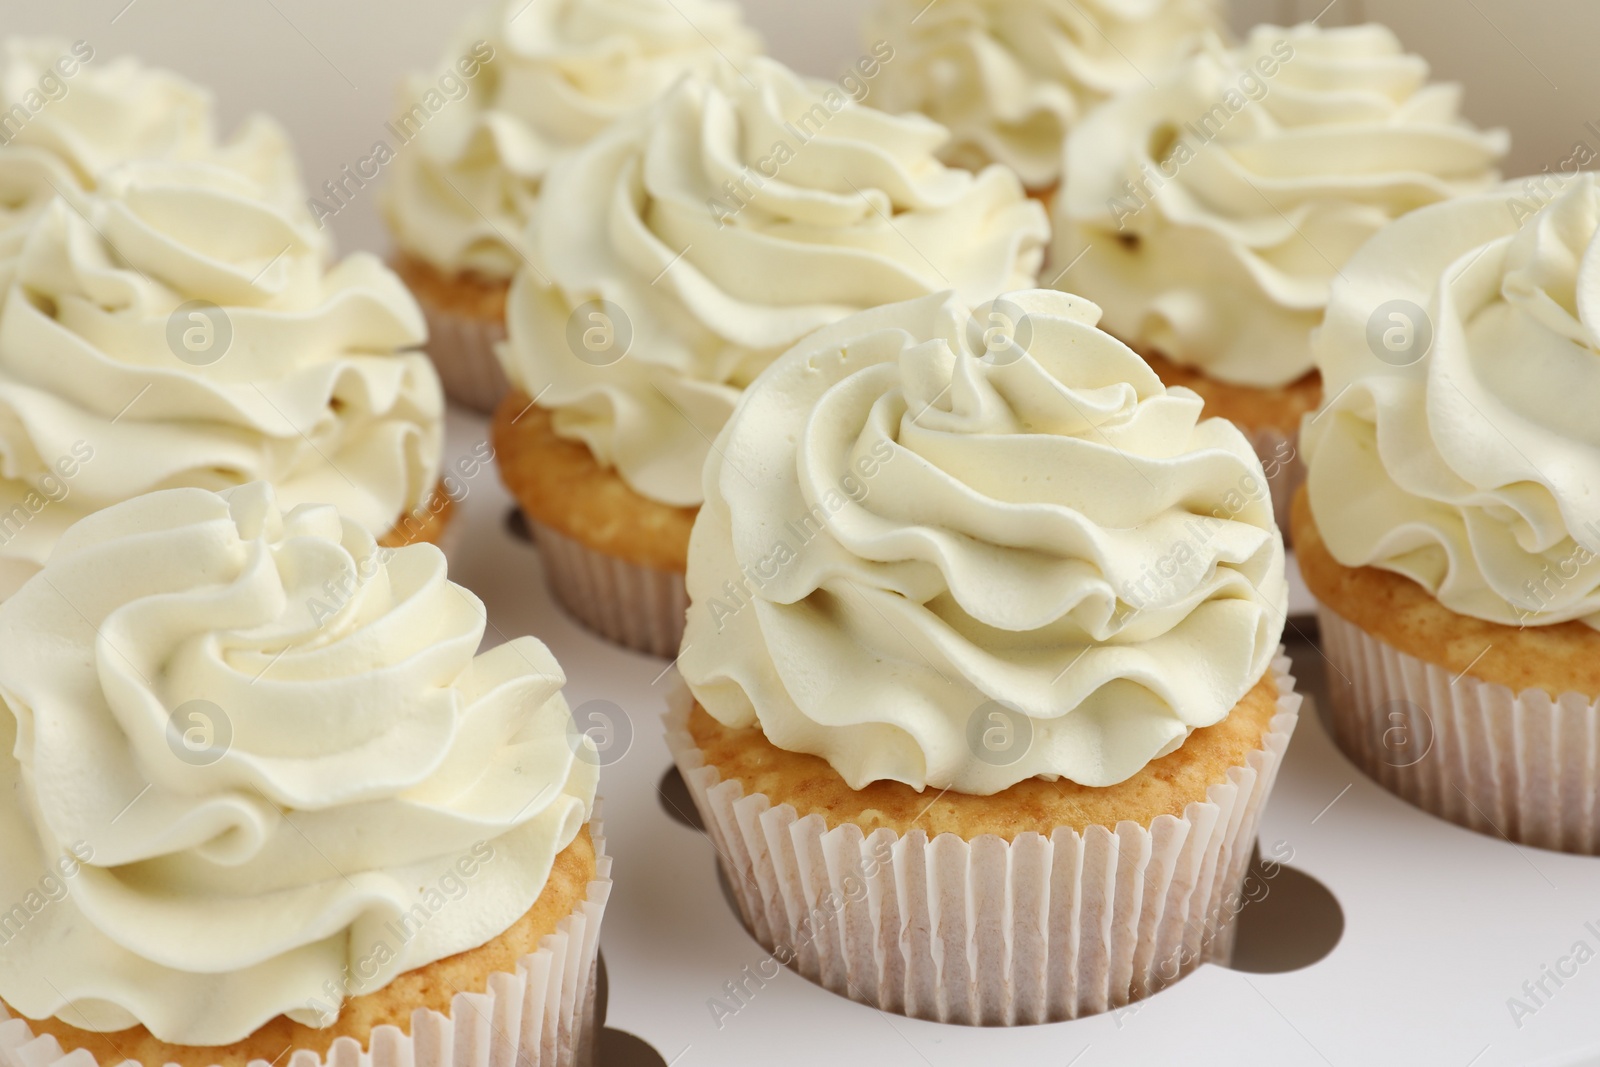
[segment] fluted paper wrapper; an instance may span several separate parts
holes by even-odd
[[[1276,470],[1276,475],[1268,478],[1268,488],[1277,522],[1287,546],[1290,541],[1290,511],[1293,497],[1306,478],[1307,470],[1298,452],[1299,442],[1298,433],[1286,434],[1274,428],[1240,426],[1241,430],[1252,445],[1267,472]]]
[[[595,987],[601,922],[612,885],[597,799],[589,828],[597,853],[597,869],[584,901],[543,940],[539,949],[518,961],[515,973],[497,972],[489,976],[485,993],[457,993],[448,1015],[420,1009],[412,1014],[410,1036],[393,1026],[375,1027],[367,1051],[349,1037],[335,1041],[325,1057],[304,1048],[280,1057],[272,1067],[587,1067],[595,1061]],[[13,1018],[0,1005],[0,1067],[97,1067],[97,1061],[86,1049],[65,1055],[53,1035],[36,1036],[25,1019]],[[265,1067],[266,1060],[252,1061],[252,1067]]]
[[[482,413],[491,414],[511,388],[495,352],[496,345],[507,337],[504,321],[463,314],[433,305],[420,294],[417,299],[425,317],[429,336],[426,351],[434,365],[446,394],[453,401]]]
[[[582,625],[611,642],[633,650],[665,658],[676,658],[684,632],[688,598],[683,574],[642,566],[594,550],[528,516],[527,523],[544,565],[548,585],[559,604]]]
[[[1509,687],[1454,673],[1394,648],[1319,604],[1320,626],[1324,651],[1343,677],[1329,679],[1331,711],[1336,741],[1353,762],[1381,785],[1419,808],[1473,830],[1526,845],[1588,855],[1600,855],[1600,700],[1570,691],[1556,700],[1538,688],[1515,694]]]
[[[991,834],[967,841],[955,835],[898,834],[881,828],[869,834],[850,824],[829,829],[820,814],[799,818],[793,807],[744,790],[706,765],[686,726],[694,698],[680,682],[671,698],[667,739],[723,865],[746,926],[776,959],[837,994],[889,1011],[931,1021],[983,1025],[1053,1023],[1111,1010],[1148,996],[1208,961],[1230,958],[1237,896],[1250,864],[1259,818],[1298,717],[1301,700],[1281,652],[1272,669],[1279,691],[1278,711],[1261,746],[1180,817],[1161,816],[1147,829],[1131,821],[1082,833],[1059,827],[1049,837],[1027,832],[1011,843]]]

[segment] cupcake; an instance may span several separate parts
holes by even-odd
[[[1230,950],[1237,902],[1261,814],[1300,704],[1279,645],[1287,594],[1282,543],[1268,499],[1247,490],[1265,477],[1248,441],[1227,421],[1201,418],[1202,400],[1183,388],[1167,389],[1136,353],[1095,327],[1099,309],[1075,296],[1032,290],[997,300],[1015,326],[995,345],[988,310],[943,293],[870,311],[817,332],[782,357],[746,392],[705,467],[705,505],[694,527],[687,583],[692,600],[668,738],[753,936],[807,978],[880,1009],[938,1021],[991,1025],[1067,1020],[1136,1001]]]
[[[1324,392],[1312,360],[1309,334],[1321,319],[1332,282],[1358,247],[1385,224],[1418,207],[1484,189],[1496,182],[1495,164],[1508,148],[1504,131],[1480,132],[1459,116],[1460,87],[1428,82],[1428,66],[1379,25],[1324,30],[1309,24],[1290,29],[1261,26],[1233,51],[1214,42],[1172,75],[1111,102],[1080,125],[1068,139],[1066,193],[1057,203],[1052,270],[1064,271],[1059,284],[1102,305],[1106,328],[1147,357],[1167,384],[1190,387],[1205,399],[1208,413],[1234,420],[1253,441],[1269,475],[1277,513],[1282,517],[1303,473],[1295,436],[1302,417],[1319,405]]]
[[[23,902],[0,920],[1,1043],[32,1064],[238,1065],[355,1055],[377,1067],[483,1064],[477,1039],[520,1065],[574,1064],[591,1007],[598,927],[611,883],[594,801],[599,759],[589,740],[574,732],[559,667],[540,641],[524,637],[475,657],[487,621],[481,601],[447,579],[443,554],[428,544],[383,550],[363,525],[322,504],[281,510],[270,487],[255,482],[220,494],[193,488],[160,491],[106,508],[67,530],[45,569],[0,607],[0,900]]]
[[[249,117],[227,141],[217,137],[213,98],[207,91],[169,71],[146,67],[130,56],[107,60],[86,39],[71,43],[51,38],[7,37],[0,48],[0,281],[5,280],[30,223],[58,196],[93,192],[104,175],[131,160],[206,160],[239,172],[256,182],[281,209],[305,212],[305,197],[297,162],[286,134],[276,122],[260,113]]]
[[[326,268],[317,231],[243,175],[213,163],[132,163],[104,177],[92,195],[54,200],[30,226],[0,312],[0,595],[7,595],[37,570],[62,532],[85,514],[150,491],[181,486],[220,489],[256,480],[271,482],[285,506],[327,502],[387,544],[441,537],[451,513],[451,498],[435,488],[440,476],[443,400],[435,373],[415,347],[425,339],[424,320],[402,283],[373,256],[358,253]]]
[[[1520,843],[1600,855],[1600,497],[1600,446],[1592,429],[1600,385],[1600,176],[1545,177],[1417,211],[1377,235],[1345,267],[1313,349],[1332,400],[1301,431],[1310,475],[1294,509],[1294,533],[1303,575],[1319,602],[1324,648],[1341,677],[1332,683],[1334,736],[1352,760],[1399,796],[1443,818]],[[1398,330],[1412,339],[1405,349],[1388,343]]]
[[[994,162],[1013,168],[1032,192],[1047,200],[1062,178],[1062,148],[1068,134],[1088,111],[1112,96],[1157,79],[1198,48],[1205,32],[1225,33],[1220,0],[1149,0],[1133,4],[1115,0],[948,0],[932,5],[923,0],[882,0],[867,21],[866,40],[890,49],[874,105],[896,112],[919,111],[948,127],[952,136],[942,155],[949,163],[977,171]]]
[[[552,171],[528,235],[530,262],[512,285],[502,362],[515,388],[496,415],[493,438],[502,476],[530,519],[555,594],[579,620],[615,642],[658,655],[674,655],[682,632],[689,529],[702,498],[701,473],[714,440],[747,385],[780,353],[815,329],[872,307],[952,288],[973,304],[1035,280],[1049,231],[1044,211],[1026,198],[1014,174],[997,167],[976,175],[942,166],[934,156],[947,134],[920,116],[898,117],[854,104],[844,88],[807,81],[770,60],[753,60],[731,88],[706,80],[684,81],[653,111],[608,133]]]
[[[523,235],[545,177],[554,161],[593,139],[618,120],[649,106],[686,74],[733,81],[761,44],[731,0],[497,0],[490,14],[472,20],[434,71],[408,81],[374,169],[387,164],[393,175],[381,202],[396,248],[393,265],[416,295],[429,321],[429,350],[451,399],[481,411],[491,412],[508,388],[492,349],[504,337],[506,292],[524,257]],[[365,184],[360,175],[349,174],[325,188],[324,211],[335,212]]]

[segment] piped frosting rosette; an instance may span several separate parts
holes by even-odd
[[[213,98],[207,91],[169,71],[146,67],[130,56],[103,60],[90,42],[14,37],[5,40],[0,58],[0,209],[0,280],[20,247],[25,229],[58,196],[71,196],[76,204],[112,170],[135,160],[205,160],[240,172],[258,184],[281,209],[305,212],[305,195],[293,150],[283,128],[265,115],[251,115],[226,142],[216,135]]]
[[[1198,47],[1203,34],[1225,29],[1217,0],[948,0],[932,5],[923,0],[884,0],[868,22],[867,41],[887,41],[895,52],[885,68],[876,105],[891,111],[919,111],[950,128],[953,137],[945,158],[974,170],[995,161],[1013,168],[1031,189],[1049,189],[1061,179],[1063,146],[1068,132],[1092,108],[1115,94],[1156,80]]]
[[[522,263],[520,243],[545,175],[556,161],[591,140],[619,120],[650,106],[685,75],[736,81],[745,62],[760,51],[759,37],[746,25],[738,4],[719,0],[501,0],[490,15],[474,21],[456,40],[440,69],[407,81],[395,126],[412,139],[398,147],[382,206],[401,247],[444,271],[508,279]],[[426,109],[421,122],[413,116],[418,105]]]
[[[704,707],[725,725],[758,725],[775,746],[823,756],[853,789],[885,778],[921,787],[988,795],[1031,777],[1064,778],[1092,787],[1117,783],[1182,744],[1192,729],[1219,722],[1266,672],[1276,650],[1286,603],[1284,557],[1260,464],[1242,433],[1221,419],[1200,420],[1201,400],[1186,389],[1166,389],[1135,353],[1096,327],[1098,308],[1070,295],[1032,290],[975,309],[946,293],[878,309],[817,333],[779,359],[742,401],[706,464],[704,505],[691,542],[688,584],[693,602],[679,668]],[[1030,737],[1021,757],[998,766],[971,739],[972,724],[996,705],[1010,711]]]
[[[59,868],[70,891],[39,909],[0,948],[0,1000],[34,1018],[70,1011],[74,1025],[113,1031],[141,1023],[163,1042],[210,1045],[240,1040],[279,1014],[315,1027],[348,996],[379,990],[399,974],[485,943],[512,925],[536,900],[556,858],[590,818],[599,760],[571,724],[560,668],[540,642],[524,637],[476,657],[486,617],[476,596],[447,580],[443,555],[429,544],[383,551],[364,528],[322,505],[281,512],[269,487],[255,483],[220,495],[189,488],[158,493],[103,510],[68,531],[46,571],[0,607],[0,848],[0,900],[22,900]]]
[[[256,480],[272,482],[285,504],[330,503],[378,537],[432,492],[438,474],[443,408],[438,381],[424,356],[408,351],[426,336],[420,312],[400,281],[370,254],[356,254],[326,269],[317,233],[238,172],[207,163],[140,163],[111,174],[81,208],[58,198],[31,229],[0,312],[0,577],[5,593],[38,568],[60,532],[81,515],[149,491],[185,485],[217,489]]]
[[[583,441],[603,465],[614,466],[635,492],[671,506],[697,506],[709,443],[733,410],[743,389],[778,355],[813,330],[865,309],[952,288],[974,303],[1035,281],[1049,227],[1041,207],[1026,198],[1014,174],[996,166],[976,175],[942,166],[935,156],[947,133],[921,116],[895,116],[856,104],[840,90],[810,83],[769,59],[749,63],[746,79],[726,88],[704,80],[685,81],[645,119],[618,127],[553,171],[530,233],[532,266],[513,283],[502,360],[512,381],[553,411],[557,433]]]
[[[1310,471],[1308,488],[1318,530],[1332,555],[1346,567],[1373,566],[1405,575],[1456,613],[1510,626],[1543,625],[1575,620],[1600,629],[1600,445],[1593,416],[1600,397],[1600,179],[1584,173],[1538,195],[1519,184],[1418,212],[1378,236],[1351,262],[1314,344],[1331,402],[1302,432]]]
[[[1292,29],[1260,26],[1235,50],[1215,41],[1169,76],[1126,93],[1086,119],[1069,137],[1063,196],[1057,201],[1055,260],[1063,266],[1083,260],[1061,283],[1102,304],[1107,328],[1127,341],[1226,382],[1265,389],[1289,384],[1313,370],[1309,339],[1342,266],[1367,239],[1391,221],[1419,207],[1490,187],[1509,142],[1504,131],[1479,131],[1460,115],[1460,85],[1429,82],[1429,66],[1380,25],[1327,29],[1306,24]]]

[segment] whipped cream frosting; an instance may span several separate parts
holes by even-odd
[[[507,307],[509,340],[500,353],[510,379],[553,412],[557,432],[582,441],[641,495],[672,506],[695,506],[702,500],[701,471],[710,446],[747,384],[780,353],[815,329],[865,309],[952,288],[974,303],[1035,282],[1048,232],[1047,218],[1010,172],[996,166],[976,175],[942,166],[933,155],[947,135],[921,116],[895,116],[855,104],[841,90],[810,83],[768,59],[748,64],[749,80],[726,88],[701,80],[683,82],[655,111],[606,135],[552,172],[530,234],[530,268],[516,277]],[[602,342],[600,352],[585,348],[592,335]]]
[[[330,503],[378,537],[428,497],[438,476],[443,410],[440,386],[425,356],[410,350],[426,337],[421,313],[400,281],[370,254],[354,254],[328,270],[316,231],[238,172],[210,163],[133,163],[107,176],[80,207],[58,198],[30,228],[0,312],[0,593],[8,593],[40,566],[60,532],[84,514],[152,490],[190,485],[217,490],[257,479],[272,482],[284,504]]]
[[[1418,207],[1492,186],[1509,141],[1504,131],[1479,131],[1460,116],[1460,86],[1430,82],[1427,62],[1406,52],[1392,32],[1378,25],[1326,29],[1306,24],[1292,29],[1259,26],[1244,45],[1231,51],[1215,41],[1167,78],[1152,86],[1136,88],[1088,117],[1068,138],[1064,195],[1058,198],[1053,262],[1077,265],[1059,283],[1102,304],[1106,328],[1129,342],[1226,382],[1269,389],[1295,381],[1313,369],[1308,334],[1320,320],[1332,282],[1355,250],[1388,222]]]
[[[212,94],[168,70],[146,67],[130,56],[104,60],[89,42],[11,36],[0,51],[0,260],[10,259],[20,247],[23,230],[57,196],[70,196],[81,206],[81,194],[93,191],[108,172],[136,160],[202,160],[238,171],[253,180],[283,209],[304,209],[304,193],[297,162],[287,134],[277,122],[262,114],[251,115],[227,141],[217,137]]]
[[[474,20],[452,46],[438,70],[411,79],[401,93],[402,114],[443,86],[448,98],[413,139],[398,147],[382,206],[399,246],[447,273],[471,272],[491,279],[509,279],[522,262],[522,236],[549,167],[624,117],[651,105],[685,74],[734,81],[747,60],[761,50],[758,36],[745,25],[739,5],[725,0],[498,0],[489,16]],[[451,89],[464,81],[466,94]]]
[[[96,513],[68,531],[47,568],[0,608],[0,901],[23,902],[42,884],[53,889],[0,943],[0,999],[30,1018],[65,1015],[92,1030],[118,1030],[140,1023],[167,1043],[214,1045],[240,1040],[280,1014],[309,1026],[329,1025],[346,998],[380,990],[400,974],[488,942],[532,908],[559,853],[591,816],[600,759],[572,726],[561,669],[542,643],[525,636],[478,656],[486,609],[473,593],[448,581],[444,556],[432,545],[382,550],[364,528],[320,504],[281,511],[270,488],[258,482],[219,494],[191,488],[154,493]]]
[[[1332,401],[1302,431],[1312,514],[1331,554],[1346,566],[1374,566],[1410,577],[1456,613],[1507,625],[1544,625],[1576,620],[1600,629],[1600,445],[1594,414],[1600,399],[1600,177],[1583,173],[1556,191],[1554,179],[1540,179],[1420,210],[1377,235],[1345,268],[1313,347]]]
[[[1110,96],[1158,80],[1197,47],[1204,32],[1225,32],[1219,0],[940,0],[882,0],[867,22],[866,40],[887,40],[895,50],[895,59],[887,65],[876,105],[892,111],[920,111],[947,126],[953,134],[945,158],[974,170],[997,161],[1015,169],[1031,189],[1049,189],[1061,179],[1064,138],[1084,114]]]
[[[1239,429],[1221,419],[1201,419],[1202,401],[1188,389],[1166,389],[1137,354],[1095,326],[1100,311],[1079,297],[1036,289],[975,310],[948,293],[880,308],[823,329],[781,357],[746,393],[705,467],[705,501],[691,539],[687,583],[692,602],[679,669],[701,704],[725,725],[759,727],[778,747],[823,756],[853,789],[884,780],[987,795],[1032,777],[1064,778],[1090,786],[1114,785],[1182,744],[1192,729],[1220,722],[1266,671],[1281,635],[1287,598],[1283,549],[1260,461]]]

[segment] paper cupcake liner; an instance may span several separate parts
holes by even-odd
[[[1240,426],[1241,430],[1250,442],[1266,470],[1272,472],[1276,466],[1276,475],[1268,478],[1268,486],[1277,522],[1287,545],[1290,540],[1290,510],[1294,494],[1305,481],[1307,470],[1299,454],[1299,432],[1287,434],[1274,428],[1250,427]]]
[[[543,561],[548,584],[557,601],[579,623],[607,640],[633,650],[665,658],[676,658],[683,636],[688,600],[684,575],[631,563],[590,548],[528,516],[528,526]]]
[[[393,1025],[374,1028],[367,1051],[349,1037],[335,1041],[324,1056],[302,1048],[277,1061],[284,1067],[584,1067],[594,1061],[595,993],[600,927],[612,885],[597,799],[589,826],[597,855],[597,869],[584,901],[543,940],[538,950],[519,959],[515,973],[497,972],[489,976],[486,993],[459,993],[453,998],[450,1014],[419,1010],[412,1014],[410,1037]],[[96,1067],[97,1060],[85,1049],[65,1055],[53,1035],[36,1036],[25,1019],[13,1018],[0,1006],[0,1067]]]
[[[939,1022],[985,1025],[1035,1024],[1067,1020],[1115,1009],[1159,991],[1206,961],[1230,958],[1239,890],[1248,870],[1260,815],[1297,720],[1301,700],[1281,651],[1271,670],[1279,690],[1278,710],[1260,747],[1178,818],[1163,814],[1147,829],[1131,821],[1081,832],[1059,827],[1048,838],[1029,832],[1009,843],[992,834],[967,841],[955,835],[897,834],[883,827],[868,834],[852,824],[829,829],[820,814],[798,818],[794,807],[752,794],[707,765],[686,727],[694,700],[680,681],[669,701],[668,742],[716,848],[746,926],[775,959],[831,991],[886,1011]]]
[[[416,297],[425,317],[429,335],[426,351],[435,367],[447,396],[459,404],[486,414],[491,414],[511,387],[495,352],[496,345],[507,338],[504,321],[463,314],[432,305],[423,295]]]
[[[1337,744],[1356,765],[1385,788],[1419,808],[1472,830],[1532,846],[1588,855],[1600,855],[1600,699],[1569,691],[1556,700],[1537,688],[1514,694],[1510,688],[1448,671],[1396,649],[1319,604],[1323,650],[1345,678],[1330,678],[1331,714]]]

